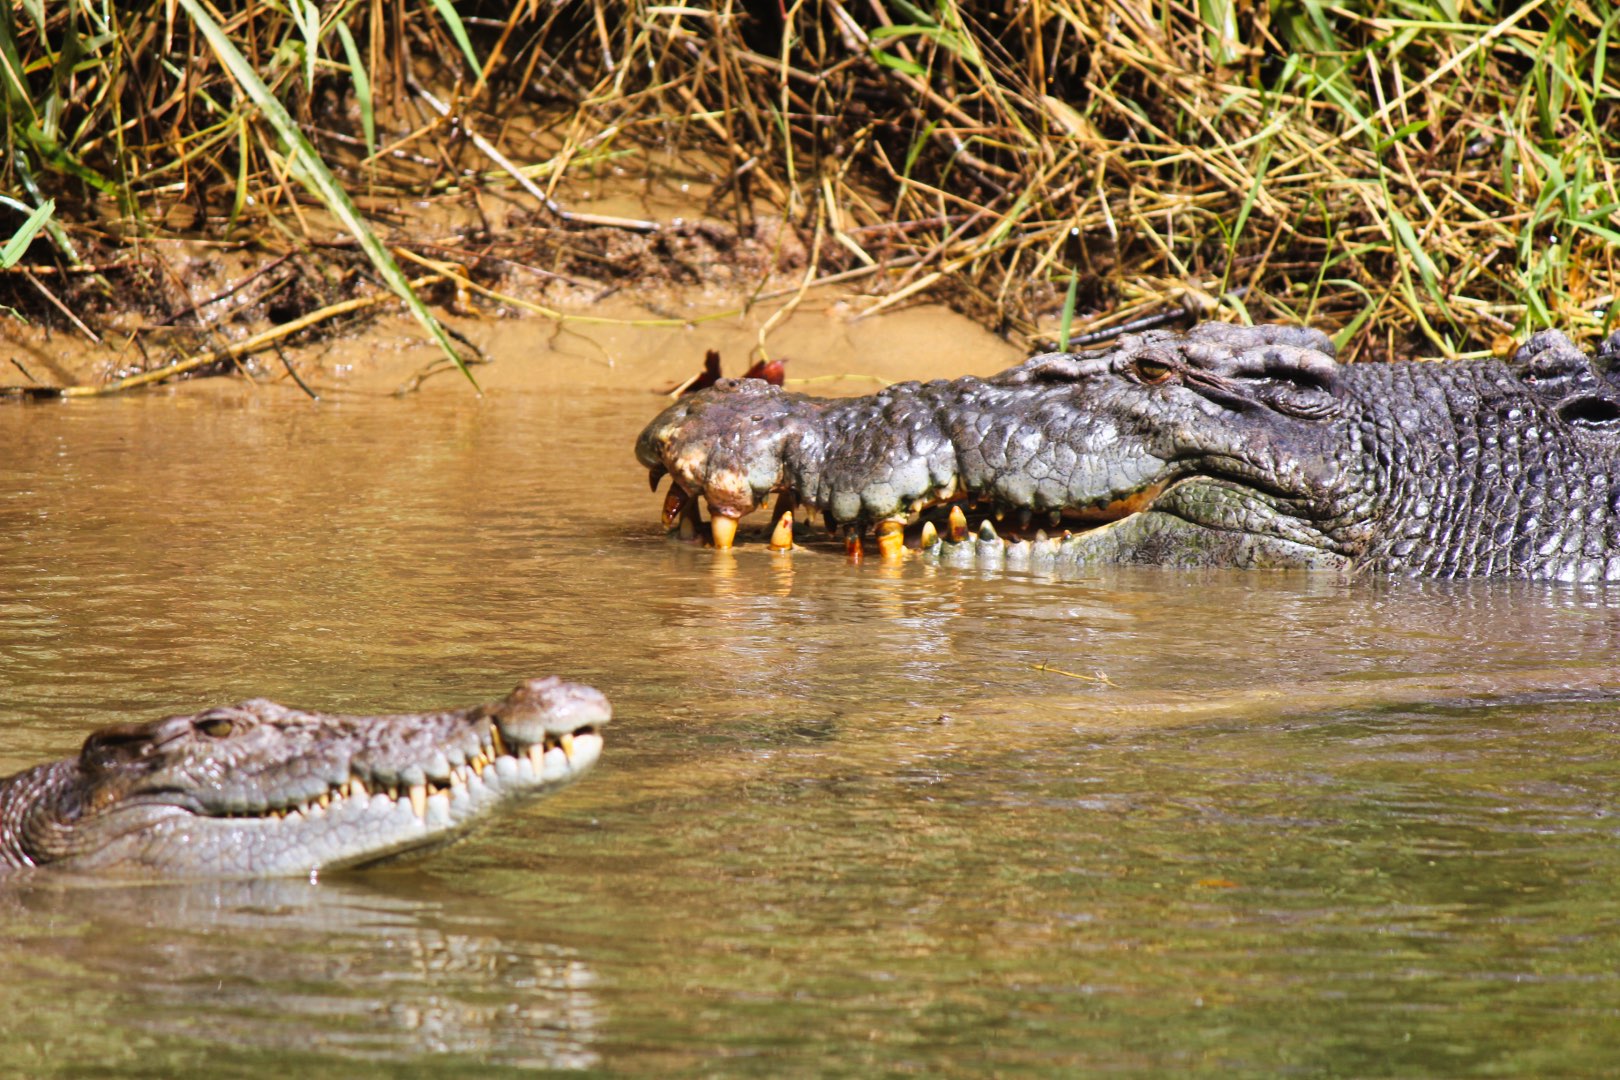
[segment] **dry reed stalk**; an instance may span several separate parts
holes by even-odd
[[[461,198],[516,189],[561,210],[604,163],[650,183],[673,168],[712,184],[711,213],[728,213],[743,231],[771,213],[786,218],[814,249],[793,290],[858,279],[876,296],[871,311],[925,298],[950,300],[1001,331],[1033,341],[1050,336],[1065,283],[1078,272],[1082,321],[1109,325],[1195,292],[1219,295],[1243,286],[1243,309],[1256,318],[1303,318],[1337,329],[1349,356],[1460,356],[1502,349],[1508,336],[1555,324],[1588,341],[1614,326],[1620,194],[1620,16],[1602,6],[1539,0],[1467,24],[1437,0],[1371,0],[1349,5],[1241,5],[1234,37],[1215,33],[1192,5],[1170,0],[903,3],[898,0],[809,0],[773,5],[520,4],[492,19],[447,20],[435,4],[373,0],[300,24],[289,6],[219,4],[223,25],[350,187],[382,199]],[[161,229],[177,202],[191,206],[203,235],[281,228],[277,249],[319,249],[328,227],[304,208],[265,127],[173,4],[111,13],[111,37],[93,38],[83,5],[57,5],[38,23],[8,10],[0,40],[0,78],[10,78],[0,184],[24,205],[57,195],[65,233],[106,248]],[[531,236],[569,276],[611,278],[616,250],[577,214]],[[418,109],[410,78],[431,67],[445,115]],[[71,268],[63,239],[35,241],[34,268]],[[97,43],[78,65],[59,64],[70,41]],[[780,290],[762,278],[753,295]]]

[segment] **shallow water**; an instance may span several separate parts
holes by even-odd
[[[836,555],[696,550],[664,540],[629,440],[660,403],[646,392],[591,387],[564,394],[514,390],[325,402],[224,389],[0,410],[0,773],[73,751],[91,727],[262,695],[317,709],[379,711],[458,705],[502,695],[520,678],[553,672],[599,685],[617,707],[602,765],[581,784],[409,866],[306,882],[79,889],[0,887],[0,1073],[451,1073],[540,1066],[635,1075],[1075,1074],[1336,1075],[1603,1074],[1620,1053],[1620,858],[1613,799],[1620,773],[1620,595],[1499,583],[1420,585],[1280,574],[1119,573],[1073,581],[846,562]]]

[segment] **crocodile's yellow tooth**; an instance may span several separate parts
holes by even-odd
[[[662,507],[661,518],[665,528],[669,529],[674,527],[685,511],[690,498],[685,491],[679,484],[673,484],[666,496]]]
[[[425,784],[416,784],[409,787],[409,798],[412,809],[416,817],[425,821],[427,808],[427,792]]]
[[[536,771],[543,770],[544,757],[546,750],[545,746],[541,743],[535,743],[530,745],[527,752],[529,760]]]
[[[351,786],[349,781],[344,781],[337,789],[339,797],[348,798],[351,793]]]
[[[497,724],[491,723],[490,730],[495,757],[511,753],[505,742]]]
[[[490,763],[490,759],[480,751],[470,762],[471,767],[481,776]]]
[[[362,798],[369,798],[370,793],[364,781],[358,776],[352,776],[350,783],[350,788],[353,795]]]
[[[877,527],[877,539],[880,555],[883,561],[891,563],[900,561],[904,554],[904,522],[890,519],[880,522]]]
[[[559,745],[567,758],[571,761],[573,756],[574,742],[574,738],[572,734],[564,734],[558,737]]]
[[[734,543],[738,519],[720,512],[713,512],[711,520],[711,529],[714,548],[723,550],[731,548]]]
[[[781,514],[770,536],[769,547],[776,551],[787,551],[793,548],[793,527],[794,519],[792,511],[788,510]]]
[[[965,541],[968,537],[967,519],[965,513],[959,505],[952,505],[948,519],[948,537],[951,542],[958,543]]]
[[[316,801],[322,809],[326,809],[330,803],[330,795],[324,792],[317,796]]]
[[[920,535],[920,547],[925,550],[934,546],[939,542],[938,532],[931,520],[923,523]]]
[[[683,490],[682,500],[676,509],[679,519],[679,538],[688,541],[695,540],[702,525],[702,518],[699,499],[695,496],[688,496]]]

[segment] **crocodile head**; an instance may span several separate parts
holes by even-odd
[[[594,765],[611,711],[605,697],[588,687],[551,678],[524,682],[502,701],[451,712],[364,717],[309,713],[259,699],[151,722],[104,728],[89,735],[79,756],[0,780],[0,867],[31,865],[128,876],[247,877],[299,874],[365,864],[445,841],[501,803],[558,789]]]
[[[693,517],[698,496],[709,503],[717,546],[728,545],[736,520],[777,492],[790,504],[818,509],[831,527],[859,532],[876,527],[886,555],[899,546],[905,529],[935,508],[960,503],[1014,526],[1071,531],[1071,538],[1036,537],[1077,561],[1147,562],[1189,565],[1340,565],[1344,555],[1328,524],[1347,515],[1339,489],[1340,366],[1325,335],[1300,327],[1205,324],[1184,335],[1163,331],[1127,336],[1112,348],[1088,353],[1040,355],[991,379],[899,384],[867,398],[815,400],[754,381],[725,381],[670,406],[641,433],[635,452],[655,483],[667,472],[673,479],[665,521]],[[923,526],[909,540],[930,547],[939,530]]]

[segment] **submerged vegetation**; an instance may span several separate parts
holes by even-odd
[[[515,268],[571,287],[621,284],[659,267],[694,274],[690,250],[757,276],[737,289],[745,298],[780,290],[785,267],[797,289],[838,281],[862,287],[873,312],[921,298],[944,299],[1023,342],[1053,339],[1068,294],[1076,332],[1096,331],[1169,306],[1256,320],[1302,320],[1328,327],[1354,358],[1500,353],[1515,336],[1552,324],[1588,341],[1612,328],[1620,279],[1620,8],[1577,0],[1469,3],[1458,0],[1282,0],[1263,6],[1228,0],[1036,0],[1020,3],[804,0],[779,4],[453,3],[449,0],[93,3],[18,0],[0,7],[5,152],[0,164],[0,242],[31,228],[0,272],[0,302],[24,316],[79,327],[134,302],[163,324],[287,323],[350,300],[369,281],[410,293],[400,262],[466,304],[503,291]],[[264,271],[227,306],[192,292],[172,253],[201,245]],[[602,191],[660,192],[681,184],[709,226],[579,211],[580,200]],[[410,209],[430,201],[461,208],[454,226],[427,236]],[[746,242],[764,254],[753,263],[730,251]],[[427,307],[417,315],[451,349]]]

